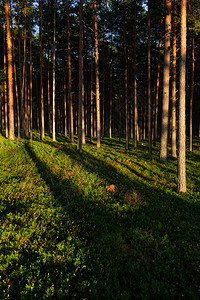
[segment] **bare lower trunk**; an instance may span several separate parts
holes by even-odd
[[[193,105],[194,89],[194,66],[195,68],[194,61],[194,57],[195,59],[194,52],[194,35],[192,38],[192,67],[191,82],[191,86],[190,103],[190,133],[189,146],[189,150],[192,151],[193,149]]]
[[[13,75],[12,56],[12,44],[10,26],[10,17],[8,0],[5,0],[5,12],[6,18],[7,38],[7,52],[8,62],[7,60],[8,66],[8,89],[9,109],[9,138],[13,140],[14,140],[15,135],[14,134],[14,107],[13,88]]]
[[[172,44],[172,156],[175,157],[177,156],[176,151],[176,99],[177,95],[176,88],[176,16],[177,12],[176,3],[174,5],[174,15],[173,13],[174,19],[173,35]]]
[[[55,95],[55,84],[56,86],[55,77],[55,48],[56,32],[56,0],[54,2],[54,25],[53,42],[53,100],[52,105],[53,111],[53,128],[52,137],[53,141],[56,141],[55,122],[56,124],[56,105],[55,100],[56,102]]]
[[[167,160],[167,155],[168,137],[168,133],[169,111],[169,90],[170,68],[170,46],[171,24],[171,0],[166,0],[166,7],[165,28],[165,49],[164,60],[163,81],[163,96],[162,115],[162,119],[161,136],[160,157],[160,159],[164,161]]]
[[[149,153],[152,153],[152,130],[151,113],[151,51],[150,46],[151,48],[150,41],[150,0],[148,0],[148,139],[149,149]]]
[[[82,123],[83,99],[84,98],[83,91],[83,0],[80,0],[79,9],[79,17],[80,21],[79,30],[79,90],[78,109],[78,140],[77,149],[82,149],[82,142],[83,144],[82,137]]]
[[[187,1],[185,0],[181,0],[181,39],[180,52],[181,50],[180,57],[180,88],[179,111],[179,119],[178,142],[178,191],[184,193],[186,192],[186,122],[185,118],[186,118],[185,110],[186,100],[185,102],[186,96],[186,37],[187,29],[186,25],[187,13]]]
[[[6,22],[5,11],[4,9],[3,20],[3,37],[4,61],[4,74],[5,78],[4,83],[4,121],[6,133],[6,137],[7,139],[9,134],[8,131],[8,98],[7,83],[7,79],[6,81],[7,75],[7,63],[6,46]],[[4,5],[5,7],[5,4]]]
[[[40,43],[40,89],[41,93],[40,97],[41,101],[41,139],[43,139],[45,135],[44,122],[44,104],[43,87],[43,74],[42,57],[43,54],[42,49],[42,0],[39,1],[40,19],[40,28],[39,32],[40,38],[39,45]]]
[[[100,112],[100,101],[99,84],[99,59],[98,42],[98,37],[97,20],[97,7],[96,0],[94,2],[95,21],[95,68],[96,86],[96,103],[97,121],[97,147],[100,147],[101,143],[100,139],[101,137]]]

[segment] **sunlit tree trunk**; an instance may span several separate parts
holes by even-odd
[[[5,11],[6,19],[7,39],[7,54],[8,60],[7,59],[8,68],[8,88],[9,116],[9,138],[13,140],[14,140],[14,107],[13,88],[13,75],[12,56],[12,44],[10,26],[10,17],[8,0],[5,0]]]
[[[194,36],[193,34],[192,41],[192,67],[191,82],[191,86],[190,103],[190,131],[189,146],[189,150],[192,151],[193,149],[193,105],[194,89],[194,73],[195,63],[194,58],[195,60],[194,45]]]
[[[148,0],[148,136],[149,152],[152,153],[152,129],[151,112],[151,54],[150,31],[150,0]]]
[[[47,68],[47,98],[48,108],[47,106],[48,112],[48,130],[49,136],[52,133],[51,128],[51,100],[50,83],[50,20],[48,20],[48,37],[47,54],[47,61],[48,59]],[[49,4],[49,0],[48,1],[48,11],[50,11]]]
[[[112,59],[111,57],[110,64],[110,94],[109,109],[109,137],[111,140],[112,136],[112,84],[113,86],[112,81],[112,75],[113,77],[112,70]]]
[[[7,82],[6,77],[7,79],[7,62],[6,45],[6,15],[5,17],[6,12],[4,8],[3,19],[3,38],[4,62],[4,78],[5,76],[4,85],[4,117],[5,123],[6,137],[7,139],[9,134],[8,129],[8,97]],[[5,8],[5,2],[3,2],[4,6]]]
[[[43,54],[42,49],[42,0],[39,0],[39,5],[40,23],[39,33],[40,39],[39,43],[40,49],[40,88],[41,96],[40,94],[41,104],[41,135],[41,139],[43,139],[45,135],[44,122],[44,105],[43,88],[43,68],[42,63],[43,59],[42,58]]]
[[[101,137],[100,117],[100,102],[99,83],[99,59],[98,40],[98,32],[97,25],[98,27],[97,20],[97,5],[96,0],[94,2],[94,8],[95,26],[95,69],[96,87],[96,103],[97,121],[97,147],[100,147],[101,143],[100,139]]]
[[[82,116],[83,108],[84,95],[83,92],[83,0],[80,0],[79,9],[79,22],[80,20],[79,27],[79,89],[78,108],[78,140],[77,149],[82,149],[82,142],[83,144],[82,137],[82,120],[83,114]]]
[[[177,98],[176,83],[176,50],[177,52],[176,45],[177,41],[176,43],[177,38],[176,33],[176,22],[177,6],[175,2],[174,4],[173,21],[172,43],[172,157],[176,157],[177,156],[176,151],[176,102]]]
[[[136,33],[136,18],[137,14],[136,7],[136,0],[134,2],[134,12],[133,29],[133,73],[134,79],[133,77],[134,85],[134,147],[137,147],[137,143],[138,137],[137,133],[138,131],[138,116],[137,99],[137,89],[136,72]]]
[[[71,69],[71,51],[70,34],[70,30],[69,13],[69,5],[68,0],[67,0],[66,5],[67,3],[67,27],[68,45],[68,85],[69,103],[69,112],[70,130],[70,139],[73,144],[74,140],[74,136],[73,119],[73,111],[72,94],[72,87],[71,80],[72,82]]]
[[[125,105],[126,123],[126,144],[125,149],[128,150],[129,148],[129,139],[128,122],[128,79],[127,72],[128,74],[127,61],[127,55],[126,38],[126,21],[125,6],[125,2],[123,5],[123,42],[124,50],[125,68],[125,75],[124,79],[125,83]]]
[[[162,115],[162,119],[161,136],[160,157],[160,159],[164,161],[167,160],[167,155],[168,137],[168,133],[169,111],[169,91],[170,69],[170,47],[171,25],[171,0],[166,0],[165,4],[166,6],[165,28],[165,47],[164,60],[163,81],[163,94]]]
[[[187,0],[181,0],[181,31],[180,52],[181,50],[180,57],[180,78],[179,82],[180,86],[180,90],[179,109],[179,119],[178,140],[178,191],[184,193],[186,192],[186,118],[186,106],[186,51],[186,42],[187,28],[186,24],[187,16]]]
[[[32,24],[31,16],[30,14],[30,139],[32,142],[33,136],[33,114],[32,111],[33,113],[32,97],[33,99],[32,94],[32,89],[33,85],[32,80],[33,69],[32,62],[32,27],[31,22]]]
[[[91,66],[91,94],[90,98],[91,104],[91,120],[90,135],[90,141],[92,144],[93,137],[94,121],[93,123],[94,109],[93,105],[94,107],[93,94],[93,59],[92,57]]]
[[[154,129],[154,146],[156,146],[156,144],[158,137],[158,109],[159,99],[160,81],[160,64],[161,58],[160,60],[161,52],[162,40],[162,36],[161,27],[163,22],[163,18],[161,16],[160,32],[159,37],[158,54],[158,66],[157,70],[156,87],[155,104],[155,112]]]
[[[56,89],[55,72],[55,50],[56,32],[56,0],[54,2],[54,23],[53,40],[53,99],[52,103],[53,123],[53,128],[52,137],[53,141],[56,141],[56,132],[55,128],[56,118],[56,102],[55,104],[56,98],[55,99],[56,95],[55,93]]]
[[[27,29],[27,1],[25,1],[24,16],[24,71],[23,75],[24,85],[24,131],[26,138],[28,135],[28,105],[27,88],[27,51],[26,47],[27,43],[27,39],[26,35]]]

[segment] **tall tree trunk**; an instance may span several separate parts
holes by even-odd
[[[109,137],[111,140],[112,136],[112,75],[113,77],[112,70],[112,59],[111,57],[110,64],[110,94],[109,109]]]
[[[125,149],[128,150],[129,148],[129,138],[128,121],[128,79],[127,72],[128,74],[127,59],[127,55],[126,38],[126,19],[125,8],[125,4],[123,4],[123,42],[124,50],[125,68],[125,105],[126,123],[126,144]]]
[[[193,34],[192,41],[192,67],[191,82],[191,86],[190,103],[190,131],[189,146],[189,150],[192,151],[193,149],[193,105],[194,89],[194,69],[195,65],[194,61],[195,57],[194,48],[194,36]]]
[[[186,40],[187,28],[186,24],[187,14],[187,0],[181,0],[181,39],[180,44],[181,42],[180,49],[181,53],[180,54],[180,88],[179,111],[179,119],[178,142],[178,191],[184,193],[186,192],[186,119],[185,121],[186,115],[185,110],[187,109],[185,108],[186,102],[186,70]]]
[[[67,105],[67,94],[66,77],[66,73],[65,69],[66,70],[65,56],[65,54],[63,57],[63,87],[64,91],[63,89],[64,95],[63,94],[64,102],[64,127],[65,137],[67,137],[68,129],[68,122]],[[69,90],[68,92],[68,99],[69,97]]]
[[[47,100],[48,106],[47,110],[48,116],[48,130],[49,136],[51,133],[51,101],[50,82],[50,20],[48,20],[48,38],[47,53],[47,57],[48,61],[47,66]],[[50,14],[49,0],[48,1],[48,10]]]
[[[33,69],[32,62],[32,34],[31,15],[30,16],[30,139],[32,142],[33,136],[33,131],[32,133],[33,127],[33,113],[32,115],[33,110],[32,99],[33,98],[32,95],[32,89],[33,85],[32,80]]]
[[[55,75],[55,49],[56,33],[56,0],[54,2],[54,23],[53,40],[53,100],[52,105],[53,111],[53,129],[52,136],[54,143],[56,140],[56,132],[55,128],[56,118],[56,109],[55,96],[56,98],[55,92],[56,88]]]
[[[74,140],[74,136],[73,119],[73,111],[72,94],[72,87],[71,80],[72,82],[71,69],[71,51],[70,34],[70,30],[69,13],[69,5],[68,0],[66,1],[67,7],[67,27],[68,45],[68,85],[69,103],[69,109],[70,133],[70,139],[73,144]]]
[[[161,136],[160,157],[160,159],[164,161],[167,160],[167,155],[168,137],[168,133],[169,111],[169,91],[170,69],[170,46],[171,24],[171,0],[166,0],[165,4],[166,6],[165,28],[165,47],[164,60],[163,81],[163,96],[162,115],[162,119]]]
[[[23,112],[22,114],[23,110],[22,97],[22,74],[21,57],[21,42],[20,31],[19,14],[19,0],[17,2],[17,14],[18,18],[17,16],[18,30],[19,34],[18,41],[18,55],[19,63],[20,79],[20,85],[19,92],[20,98],[20,102],[19,106],[20,106],[19,110],[20,120],[20,129],[21,127],[21,123],[23,127]],[[19,131],[20,133],[20,130]]]
[[[14,134],[14,106],[13,87],[13,75],[12,56],[12,44],[10,26],[10,22],[9,7],[8,0],[5,0],[5,12],[6,18],[7,38],[7,52],[8,62],[7,60],[8,66],[8,89],[9,109],[9,138],[13,140],[14,140],[15,135]]]
[[[91,101],[90,99],[91,103],[91,120],[90,135],[90,141],[92,144],[93,136],[94,124],[93,120],[94,112],[94,108],[93,93],[93,59],[92,57],[91,66],[91,99],[90,97]]]
[[[17,105],[17,121],[18,135],[18,139],[20,139],[20,115],[19,100],[19,94],[18,90],[17,75],[16,66],[15,57],[14,48],[13,50],[13,59],[14,61],[13,66],[14,72],[15,88],[16,99]]]
[[[40,49],[40,87],[41,97],[40,95],[41,103],[41,139],[43,139],[45,135],[44,120],[44,104],[43,87],[43,69],[42,62],[43,64],[42,54],[43,56],[42,49],[42,0],[39,0],[39,6],[40,22],[40,26],[39,31],[40,39],[39,43]]]
[[[155,104],[155,112],[154,129],[154,146],[156,146],[156,144],[158,137],[158,108],[160,84],[160,63],[161,59],[160,58],[161,54],[162,38],[162,34],[161,27],[163,22],[163,18],[161,16],[160,31],[159,38],[158,55],[158,66],[157,70],[156,87]]]
[[[149,149],[149,153],[152,153],[152,130],[151,113],[151,54],[150,31],[150,0],[148,0],[148,139]]]
[[[5,78],[4,83],[4,117],[5,123],[6,137],[7,139],[9,134],[8,129],[8,98],[7,81],[7,62],[6,45],[6,15],[5,17],[6,12],[4,8],[3,19],[3,37],[4,61],[4,74]],[[3,2],[4,7],[5,6],[5,2]]]
[[[77,149],[82,149],[82,142],[83,144],[82,135],[83,135],[82,130],[83,104],[84,99],[83,88],[83,0],[80,0],[79,9],[79,18],[80,22],[79,29],[79,89],[78,108],[78,140]]]
[[[94,0],[94,8],[95,26],[95,68],[96,86],[96,103],[97,121],[97,147],[100,147],[101,143],[100,139],[101,137],[101,133],[100,116],[100,102],[99,83],[99,60],[98,41],[98,30],[97,25],[98,27],[97,20],[97,5],[96,0]]]
[[[173,30],[172,35],[173,33],[172,40],[172,157],[176,157],[177,156],[176,151],[176,100],[177,96],[176,87],[176,50],[177,52],[176,45],[176,38],[177,40],[176,33],[176,19],[177,9],[177,5],[178,4],[174,3],[174,10],[173,14],[174,20]]]
[[[136,21],[137,13],[136,0],[134,2],[134,12],[133,29],[133,73],[134,79],[133,77],[134,85],[134,147],[137,147],[137,142],[138,138],[137,134],[138,130],[138,116],[137,99],[137,89],[136,72],[136,34],[137,36],[136,29]]]

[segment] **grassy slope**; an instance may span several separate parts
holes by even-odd
[[[113,299],[172,299],[176,298],[197,299],[200,293],[200,223],[200,152],[199,141],[195,141],[194,152],[187,157],[188,194],[183,196],[176,193],[176,160],[171,158],[166,162],[159,162],[158,147],[154,148],[152,156],[148,154],[146,142],[140,143],[138,148],[125,153],[123,144],[114,139],[110,141],[105,139],[100,150],[94,145],[85,145],[79,153],[74,145],[64,142],[64,138],[60,135],[57,143],[53,143],[47,136],[42,144],[39,140],[31,143],[23,140],[12,142],[0,137],[0,206],[1,210],[0,245],[0,293],[3,299]],[[115,193],[107,192],[106,187],[112,184],[119,190]]]

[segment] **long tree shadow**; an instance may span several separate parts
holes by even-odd
[[[154,296],[160,295],[158,289],[152,286],[149,276],[163,284],[167,276],[168,286],[175,288],[175,295],[181,292],[186,295],[190,292],[197,292],[197,283],[192,283],[190,287],[184,287],[180,272],[188,272],[188,280],[197,270],[192,266],[186,268],[187,258],[180,262],[189,244],[196,245],[199,241],[199,217],[200,209],[199,204],[191,204],[175,194],[169,194],[140,180],[132,179],[118,170],[113,166],[83,150],[78,152],[72,147],[59,149],[72,159],[73,165],[79,165],[89,173],[95,173],[105,184],[115,184],[120,191],[115,195],[111,196],[112,201],[108,203],[101,202],[93,197],[86,197],[77,184],[69,178],[64,180],[47,167],[45,163],[35,153],[31,146],[26,143],[25,148],[36,165],[40,174],[51,190],[55,199],[55,205],[61,206],[68,213],[70,217],[79,227],[79,237],[86,242],[88,249],[87,272],[80,275],[85,279],[89,276],[94,276],[99,281],[91,295],[92,297],[100,295],[121,300],[120,295],[128,295],[127,299],[138,294],[140,299],[144,292],[144,288],[149,289]],[[133,202],[128,209],[123,209],[126,199],[126,190],[139,190],[144,201],[138,206]],[[119,209],[111,205],[119,201]],[[194,261],[198,257],[194,255],[190,260]],[[168,291],[164,290],[160,293],[164,295]],[[160,263],[164,269],[157,268]],[[169,268],[175,270],[170,274]],[[165,255],[165,261],[162,260]]]

